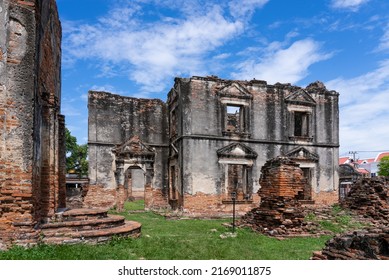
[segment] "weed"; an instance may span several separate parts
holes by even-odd
[[[343,211],[342,207],[340,205],[336,204],[333,205],[331,211],[332,209],[332,214],[335,215],[339,214],[342,210]]]

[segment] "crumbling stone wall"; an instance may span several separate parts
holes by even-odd
[[[129,98],[102,92],[89,92],[89,151],[91,184],[107,189],[113,189],[120,185],[115,174],[122,172],[115,164],[117,160],[112,152],[113,148],[136,136],[145,144],[155,149],[151,189],[162,194],[172,208],[195,213],[209,209],[210,214],[221,211],[228,212],[231,208],[231,194],[237,192],[237,211],[245,211],[256,206],[260,198],[257,192],[260,187],[258,180],[261,174],[261,168],[267,160],[279,156],[288,157],[299,163],[307,180],[301,201],[319,204],[331,204],[338,201],[338,175],[337,171],[339,139],[338,126],[338,93],[327,89],[321,82],[314,82],[305,88],[284,84],[269,85],[264,81],[254,80],[250,81],[224,80],[214,76],[206,77],[176,78],[166,103],[159,100]],[[159,199],[153,200],[147,195],[147,201],[162,201]],[[157,204],[149,207],[159,207],[161,203]]]
[[[90,91],[88,104],[89,112],[89,138],[88,142],[89,170],[90,185],[85,200],[85,206],[120,206],[127,198],[129,192],[122,188],[129,188],[117,178],[120,172],[125,173],[128,168],[141,168],[149,180],[145,182],[145,208],[158,208],[167,206],[167,166],[169,144],[167,140],[168,126],[167,107],[165,103],[157,99],[142,99],[126,97],[103,92]],[[132,139],[140,146],[146,145],[153,155],[152,163],[143,157],[142,153],[134,157],[123,155],[122,159],[113,152],[115,148]],[[150,200],[151,194],[159,197]],[[128,149],[132,149],[132,143],[128,143]]]
[[[231,165],[239,165],[245,167],[247,180],[246,187],[249,197],[247,204],[260,199],[257,193],[260,187],[258,179],[261,175],[261,168],[267,160],[280,156],[291,157],[309,172],[309,186],[306,191],[305,203],[324,204],[332,204],[338,201],[338,175],[337,171],[339,139],[338,118],[338,93],[327,89],[321,82],[315,82],[304,88],[279,83],[271,85],[264,81],[254,80],[250,81],[224,80],[214,76],[202,77],[195,76],[190,78],[176,78],[167,100],[170,116],[170,143],[169,178],[172,178],[171,169],[176,173],[174,183],[178,198],[170,197],[170,201],[182,208],[200,211],[205,208],[201,202],[203,195],[218,197],[226,202],[228,197]],[[221,156],[217,152],[235,143],[241,144],[242,155],[234,155],[232,150]],[[296,135],[298,121],[305,122],[305,127],[299,129],[306,131],[306,135]],[[231,114],[240,120],[233,125],[240,127],[231,129]],[[238,208],[247,208],[246,204],[239,204]],[[189,196],[194,196],[189,206]],[[236,110],[232,113],[228,112],[232,109]],[[255,159],[252,154],[258,155]],[[195,201],[199,202],[196,208]]]
[[[64,184],[60,184],[60,155],[64,155],[64,147],[61,143],[59,132],[63,123],[63,118],[60,114],[60,90],[61,28],[55,1],[51,0],[11,1],[0,2],[0,185],[0,234],[3,244],[8,243],[12,240],[17,240],[27,233],[38,223],[51,217],[59,206],[64,206],[60,202],[59,195],[63,190]]]

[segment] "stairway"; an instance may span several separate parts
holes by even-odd
[[[40,227],[40,242],[47,244],[73,244],[82,243],[97,244],[111,240],[113,236],[128,237],[138,237],[141,233],[141,224],[134,221],[125,221],[124,217],[121,216],[108,214],[106,209],[95,209],[80,208],[57,213],[55,221],[43,224]]]

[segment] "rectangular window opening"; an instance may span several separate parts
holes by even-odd
[[[309,117],[308,113],[304,112],[295,112],[294,115],[294,136],[308,137],[309,135]]]
[[[242,106],[232,105],[227,105],[227,120],[226,131],[229,132],[241,132],[242,128]]]

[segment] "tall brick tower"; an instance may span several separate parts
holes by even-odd
[[[66,194],[65,177],[65,164],[64,117],[60,115],[61,85],[60,76],[61,54],[61,25],[59,19],[55,0],[1,0],[0,5],[0,239],[0,248],[12,241],[28,238],[34,238],[33,228],[52,217],[58,208],[65,207]]]

